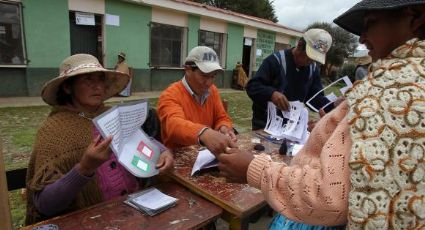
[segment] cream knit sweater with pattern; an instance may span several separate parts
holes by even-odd
[[[277,211],[293,220],[310,224],[323,225],[339,225],[348,222],[349,229],[425,229],[425,134],[425,41],[413,39],[397,49],[387,58],[376,62],[371,66],[368,79],[357,83],[347,95],[348,102],[350,109],[347,116],[348,103],[344,103],[320,120],[305,146],[289,165],[270,161],[267,155],[257,156],[251,163],[248,170],[248,184],[261,189],[268,203]]]

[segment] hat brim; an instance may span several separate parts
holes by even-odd
[[[377,10],[391,10],[409,6],[416,5],[421,5],[425,4],[425,0],[384,0],[380,1],[374,0],[363,0],[355,5],[347,11],[332,21],[342,28],[356,35],[360,36],[363,30],[363,26],[364,22],[363,22],[365,15],[368,11]]]
[[[195,61],[196,66],[204,73],[210,73],[214,71],[221,70],[223,70],[219,63],[217,62],[197,62]]]
[[[53,106],[58,104],[57,95],[62,83],[69,78],[84,74],[98,72],[104,72],[106,79],[106,89],[105,96],[104,100],[106,100],[122,91],[128,83],[130,78],[128,74],[122,72],[110,70],[98,67],[90,67],[78,70],[77,70],[69,74],[62,76],[58,76],[52,79],[46,83],[43,87],[41,95],[43,100],[48,104]]]
[[[309,58],[322,64],[325,64],[326,58],[326,54],[324,54],[314,49],[307,43],[306,48],[306,53]]]

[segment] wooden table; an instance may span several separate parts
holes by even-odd
[[[96,205],[92,207],[44,221],[31,226],[24,227],[25,230],[30,230],[38,226],[49,224],[53,224],[58,226],[60,230],[91,229],[121,229],[142,229],[146,230],[171,229],[197,229],[207,225],[207,224],[216,220],[222,213],[221,208],[192,193],[180,185],[173,183],[165,183],[154,186],[164,193],[179,199],[177,205],[167,210],[152,217],[141,213],[141,212],[123,203],[126,197],[120,197],[116,199]]]
[[[260,190],[252,187],[246,184],[226,183],[225,178],[219,176],[219,172],[208,172],[194,177],[190,176],[193,165],[196,159],[199,146],[192,146],[179,149],[175,153],[175,169],[171,176],[176,181],[180,183],[194,192],[211,201],[224,209],[223,218],[227,220],[230,225],[230,229],[248,229],[249,219],[251,215],[267,205]],[[273,160],[278,161],[290,162],[291,157],[279,155],[278,152],[280,145],[272,143],[263,139],[260,139],[265,148],[265,152],[270,154]],[[253,150],[252,138],[259,138],[252,132],[244,134],[238,135],[238,142],[239,148],[246,150],[250,150],[257,154],[261,152]]]

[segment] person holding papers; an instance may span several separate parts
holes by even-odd
[[[425,73],[425,0],[362,0],[333,21],[337,24],[360,37],[360,43],[366,44],[373,61],[369,69],[368,77],[355,83],[352,89],[347,92],[346,101],[322,118],[312,132],[306,144],[289,165],[272,161],[268,155],[263,154],[255,157],[249,152],[244,152],[235,148],[227,150],[225,154],[218,155],[219,167],[223,175],[234,181],[245,182],[262,190],[265,198],[272,207],[281,214],[274,219],[270,229],[315,229],[313,225],[335,226],[347,224],[347,229],[423,229],[425,225],[425,171],[424,167],[425,151]],[[299,228],[309,223],[310,227]]]
[[[287,112],[289,108],[289,101],[296,101],[305,102],[318,92],[323,89],[320,78],[319,66],[315,63],[325,64],[326,54],[332,46],[332,37],[327,31],[320,29],[310,29],[304,33],[303,37],[298,42],[296,47],[280,51],[272,54],[264,60],[253,78],[250,79],[246,87],[247,94],[253,102],[252,109],[253,113],[252,124],[252,130],[264,129],[267,122],[267,105],[268,101],[272,102],[280,109]],[[329,101],[322,92],[312,103],[319,108],[328,103]],[[331,110],[334,106],[330,105],[325,108],[326,112]]]
[[[158,103],[158,113],[161,123],[161,134],[163,142],[167,147],[172,148],[200,144],[208,148],[211,152],[216,153],[224,152],[225,148],[235,146],[236,137],[232,127],[232,122],[224,108],[218,90],[213,84],[214,79],[218,72],[222,70],[217,55],[213,49],[205,46],[199,46],[192,49],[184,63],[185,75],[181,81],[174,83],[161,93]]]
[[[108,199],[137,191],[141,186],[140,181],[119,164],[109,148],[112,136],[102,139],[92,123],[92,119],[108,109],[104,101],[121,91],[129,81],[129,76],[123,73],[105,69],[101,66],[96,58],[87,54],[77,54],[67,58],[61,63],[59,75],[45,84],[42,91],[42,98],[45,102],[53,107],[51,112],[38,131],[28,167],[27,182],[27,214],[26,223],[29,224],[64,213],[87,207]],[[173,154],[157,141],[162,153],[156,166],[163,172],[173,168]]]

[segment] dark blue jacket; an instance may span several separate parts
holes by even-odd
[[[252,126],[252,130],[261,129],[265,127],[267,120],[267,102],[271,101],[271,97],[274,91],[278,91],[283,93],[289,101],[297,101],[305,102],[308,100],[319,91],[323,89],[320,78],[319,68],[314,64],[308,66],[297,68],[292,53],[292,49],[285,50],[286,68],[286,72],[285,76],[281,65],[278,60],[273,54],[264,59],[261,65],[253,78],[251,78],[247,85],[246,89],[248,96],[252,99],[253,103],[252,109],[253,111]],[[330,101],[321,93],[311,104],[316,107],[321,107]],[[332,105],[326,107],[326,111],[333,109]],[[275,53],[280,56],[279,52]]]

